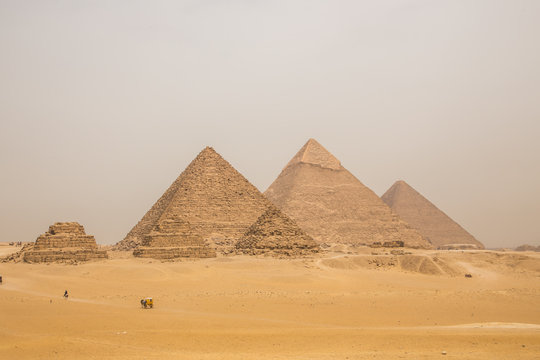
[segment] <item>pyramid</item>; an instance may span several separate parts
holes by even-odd
[[[199,235],[203,240],[219,245],[224,251],[232,249],[235,243],[244,233],[271,204],[265,196],[216,152],[210,147],[206,147],[188,166],[137,224],[131,230],[124,239],[115,246],[116,249],[125,250],[132,249],[141,244],[144,238],[150,234],[163,219],[183,221],[190,225],[190,230]]]
[[[312,254],[319,251],[319,245],[308,235],[292,220],[275,207],[271,206],[265,213],[260,216],[257,220],[246,232],[236,245],[237,252],[253,255],[265,254],[295,256],[300,256]]]
[[[201,236],[194,231],[189,223],[181,219],[176,219],[161,219],[143,239],[140,245],[136,247],[133,253],[136,257],[141,257],[161,259],[171,259],[183,257],[190,258],[197,258],[216,257],[215,251],[208,246]]]
[[[76,222],[58,222],[48,228],[50,229],[44,234],[40,235],[32,246],[24,248],[22,252],[24,262],[68,262],[85,261],[93,259],[100,259],[108,257],[106,251],[98,249],[94,236],[85,234],[84,227]]]
[[[404,181],[396,181],[381,198],[390,208],[404,220],[417,230],[437,248],[459,248],[459,245],[472,245],[472,247],[483,249],[483,245],[464,229],[438,208]]]
[[[340,161],[331,154],[314,139],[310,139],[290,161],[264,194],[285,213],[318,242],[341,243],[355,245],[402,241],[408,247],[431,248],[431,244],[395,214],[391,210],[375,193],[364,185],[341,165]]]

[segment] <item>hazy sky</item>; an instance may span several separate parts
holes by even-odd
[[[341,160],[342,164],[380,196],[398,179],[405,180],[489,247],[510,247],[525,243],[540,244],[540,1],[455,1],[316,1],[132,1],[0,1],[0,241],[32,241],[55,221],[78,221],[101,243],[114,243],[121,240],[204,146],[211,145],[263,192],[310,136],[315,138]]]

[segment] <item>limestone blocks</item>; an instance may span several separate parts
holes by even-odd
[[[49,227],[48,231],[37,238],[34,244],[27,248],[23,248],[22,253],[22,257],[25,262],[72,262],[87,261],[93,259],[104,259],[108,257],[106,251],[98,249],[94,236],[85,234],[84,227],[76,222],[58,222]]]
[[[179,258],[201,258],[216,257],[216,252],[208,246],[202,237],[193,230],[189,223],[181,219],[169,217],[158,222],[153,228],[151,232],[143,237],[142,243],[134,249],[133,255],[139,257],[161,259],[165,260]]]

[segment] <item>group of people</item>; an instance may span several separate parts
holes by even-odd
[[[141,307],[145,308],[149,307],[152,308],[153,306],[153,302],[151,298],[146,298],[148,299],[144,299],[140,300],[141,306]],[[63,296],[66,300],[68,299],[69,295],[67,290],[66,289]],[[0,284],[2,280],[2,279],[0,275]],[[52,303],[52,300],[51,301]]]

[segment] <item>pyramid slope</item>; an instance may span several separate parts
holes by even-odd
[[[310,140],[288,164],[264,194],[285,213],[318,242],[333,242],[349,244],[371,244],[375,242],[402,241],[409,247],[431,248],[431,244],[395,214],[391,210],[376,194],[364,185],[342,166],[336,166],[337,159],[321,146],[317,146],[317,158],[336,159],[331,166],[322,166],[311,161],[315,156],[306,156],[305,152],[309,150],[314,141]]]
[[[435,247],[440,247],[445,245],[464,244],[470,244],[482,249],[484,248],[483,244],[477,240],[469,233],[437,207],[404,181],[396,181],[382,197],[382,200],[397,214],[423,235],[430,240]]]
[[[243,253],[255,255],[268,253],[292,256],[300,256],[315,253],[319,251],[319,245],[308,235],[291,219],[274,206],[272,206],[263,214],[256,221],[246,232],[236,245],[237,250]]]
[[[140,244],[142,240],[158,223],[162,218],[181,219],[189,223],[193,230],[205,240],[216,239],[226,247],[231,247],[243,234],[247,229],[271,204],[264,195],[217,153],[212,148],[207,147],[197,156],[122,241],[117,244],[116,249],[131,249]]]

